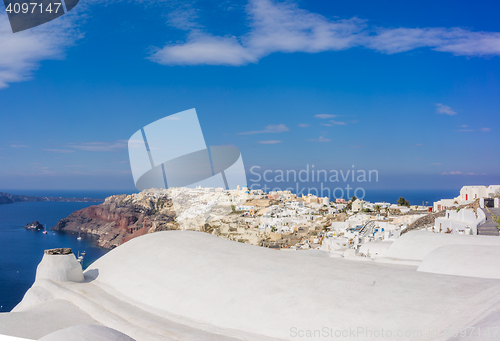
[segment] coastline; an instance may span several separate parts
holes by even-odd
[[[100,203],[105,200],[98,198],[80,198],[72,197],[74,198],[64,197],[49,197],[27,196],[8,193],[4,192],[0,192],[0,204],[8,204],[22,202],[83,202]]]

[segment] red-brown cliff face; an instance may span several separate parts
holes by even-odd
[[[98,237],[98,245],[105,248],[113,248],[132,238],[142,234],[165,230],[178,229],[175,220],[175,213],[170,199],[143,199],[137,202],[128,199],[128,195],[117,195],[106,198],[103,204],[92,206],[74,212],[69,216],[59,221],[53,228],[53,230],[64,231],[78,233],[78,232],[91,234]]]

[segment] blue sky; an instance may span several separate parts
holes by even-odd
[[[246,167],[259,166],[261,170],[300,169],[312,164],[318,169],[362,169],[379,171],[379,182],[365,185],[377,188],[459,188],[463,185],[500,183],[498,150],[500,122],[500,23],[496,17],[500,4],[493,1],[421,1],[417,4],[398,1],[353,1],[347,2],[313,1],[288,2],[261,0],[247,2],[215,1],[108,1],[82,1],[70,14],[29,31],[12,34],[5,13],[0,14],[0,112],[2,133],[0,139],[0,189],[130,189],[134,186],[129,164],[126,141],[138,129],[162,117],[196,107],[207,145],[232,145],[240,148]]]

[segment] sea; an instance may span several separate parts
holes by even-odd
[[[412,205],[419,205],[432,206],[434,202],[444,199],[452,199],[460,195],[460,188],[456,189],[366,189],[365,191],[363,200],[371,202],[385,202],[395,204],[400,197],[402,197],[408,201]]]
[[[96,238],[81,234],[82,240],[77,240],[78,235],[72,233],[58,232],[50,230],[59,220],[65,218],[73,212],[97,203],[71,202],[26,202],[24,203],[0,204],[0,312],[7,312],[13,309],[22,299],[27,290],[31,287],[35,279],[36,269],[41,260],[45,249],[65,247],[71,248],[76,255],[86,252],[82,265],[84,269],[100,257],[106,254],[107,250],[95,246]],[[367,190],[364,199],[373,202],[383,202],[396,203],[399,197],[403,197],[413,205],[425,203],[431,205],[435,201],[445,198],[453,198],[459,195],[459,189],[431,190],[421,189],[411,190],[405,189],[395,190]],[[134,190],[122,191],[77,191],[45,190],[24,190],[0,189],[0,192],[4,192],[20,195],[80,198],[105,198],[111,195],[120,194],[132,194]],[[49,233],[45,235],[40,231],[25,230],[25,225],[36,220],[47,226]]]

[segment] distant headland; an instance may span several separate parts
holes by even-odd
[[[104,202],[104,199],[88,198],[75,198],[53,197],[44,197],[30,196],[16,195],[3,192],[0,192],[0,204],[6,204],[22,202],[40,202],[44,201],[55,202],[95,202],[97,203]]]

